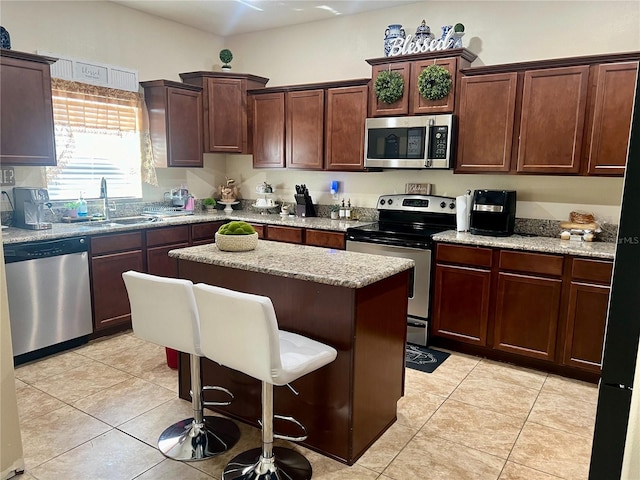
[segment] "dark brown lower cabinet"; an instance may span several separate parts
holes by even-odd
[[[305,236],[305,244],[315,246],[331,248],[344,250],[346,247],[345,233],[311,229],[306,229]]]
[[[191,225],[191,237],[193,246],[207,244],[211,243],[215,243],[215,234],[220,227],[227,222],[221,221],[213,221],[215,222],[210,222],[195,224]]]
[[[608,260],[589,259],[569,256],[448,244],[438,244],[436,248],[436,261],[432,304],[431,343],[435,346],[440,346],[589,380],[596,381],[600,371],[613,263]]]
[[[609,261],[574,259],[572,267],[572,276],[569,288],[569,296],[564,345],[563,364],[598,373],[600,373],[609,298],[610,294],[610,285],[613,264]]]
[[[144,271],[143,237],[141,231],[127,233],[98,236],[91,239],[91,286],[94,315],[94,332],[118,326],[125,329],[130,327],[130,305],[122,274],[129,270]]]
[[[489,298],[491,279],[491,270],[465,266],[437,264],[435,272],[435,298],[433,314],[433,334],[454,339],[458,341],[484,346],[487,344],[487,329],[489,314]]]
[[[189,247],[189,227],[186,225],[146,230],[146,241],[147,273],[160,276],[177,278],[178,274],[177,260],[168,256],[168,252],[173,249]]]
[[[500,272],[498,280],[493,348],[504,351],[535,358],[554,361],[555,357],[555,346],[562,285],[561,279],[539,277],[521,274]]]
[[[300,244],[304,242],[304,229],[295,227],[290,227],[270,225],[266,226],[265,239],[275,241]]]

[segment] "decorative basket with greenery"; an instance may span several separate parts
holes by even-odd
[[[221,226],[215,234],[215,242],[219,250],[224,251],[248,251],[256,248],[258,240],[258,234],[252,226],[245,222],[241,221],[232,221]]]
[[[439,65],[430,65],[423,70],[419,75],[418,80],[418,89],[420,94],[425,98],[429,100],[439,100],[447,96],[451,90],[452,82],[451,75],[447,69]]]
[[[404,88],[404,79],[400,73],[393,71],[382,71],[377,76],[374,84],[376,97],[382,102],[387,104],[391,104],[397,101],[402,97]]]
[[[208,210],[212,210],[215,209],[216,203],[215,199],[208,197],[209,198],[204,198],[202,201],[203,206]]]
[[[74,218],[78,216],[78,207],[80,206],[80,202],[78,201],[72,201],[64,204],[64,208],[66,209],[66,216],[71,217],[69,218]]]

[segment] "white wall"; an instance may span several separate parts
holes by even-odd
[[[268,86],[371,77],[371,68],[364,59],[383,56],[384,30],[389,23],[402,23],[408,33],[413,33],[423,17],[436,35],[444,24],[465,23],[464,45],[479,56],[474,65],[504,63],[569,56],[640,50],[640,1],[572,1],[424,2],[351,16],[337,16],[325,21],[231,37],[225,39],[108,2],[79,1],[65,2],[2,1],[0,5],[2,23],[10,32],[14,49],[33,52],[43,50],[138,69],[141,81],[159,78],[179,80],[178,73],[196,70],[211,70],[218,64],[217,53],[224,45],[234,52],[233,71],[250,73],[270,78]],[[166,169],[157,171],[161,187],[144,187],[145,199],[157,200],[170,188],[184,184],[199,197],[210,195],[226,174],[238,181],[244,198],[253,198],[256,184],[265,181],[275,184],[285,200],[293,201],[294,184],[307,183],[315,202],[334,203],[328,192],[330,179],[343,182],[344,196],[357,206],[373,207],[379,194],[404,191],[404,183],[411,182],[434,183],[437,194],[455,195],[474,188],[509,188],[518,190],[518,217],[567,219],[568,212],[577,208],[588,209],[607,220],[617,222],[622,189],[622,179],[497,175],[454,175],[450,172],[387,171],[380,173],[336,173],[281,170],[253,170],[250,155],[205,155],[205,169]],[[16,168],[18,184],[43,185],[39,168]]]

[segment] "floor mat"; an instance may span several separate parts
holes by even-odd
[[[449,357],[450,353],[415,345],[407,344],[406,351],[406,367],[422,371],[427,373],[431,373]]]

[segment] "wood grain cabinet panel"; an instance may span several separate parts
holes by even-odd
[[[364,170],[364,145],[365,123],[367,115],[368,86],[358,86],[327,89],[326,96],[325,141],[325,170]]]
[[[436,260],[439,262],[454,263],[469,266],[487,267],[492,267],[492,249],[488,248],[476,247],[460,245],[444,244],[438,244],[436,248]]]
[[[574,174],[580,171],[581,149],[584,130],[588,87],[589,65],[526,71],[524,75],[524,80],[517,160],[517,173],[543,173]]]
[[[221,221],[213,221],[215,222],[210,222],[194,224],[191,227],[191,233],[192,245],[200,245],[207,244],[215,242],[215,234],[222,225],[227,222]]]
[[[184,83],[200,86],[202,90],[201,110],[203,118],[203,151],[209,153],[252,153],[252,121],[251,104],[247,99],[247,90],[263,88],[269,79],[248,74],[238,74],[223,72],[200,71],[196,72],[181,73],[180,76]]]
[[[94,331],[97,332],[114,327],[125,329],[130,327],[130,306],[127,292],[121,274],[129,270],[145,272],[144,239],[143,231],[137,231],[116,234],[95,236],[90,238],[91,259],[90,268]]]
[[[253,126],[253,168],[285,168],[285,96],[284,92],[275,93],[251,95],[250,99],[252,104]]]
[[[304,231],[302,228],[267,225],[265,228],[265,233],[264,238],[268,240],[300,244],[304,243]]]
[[[613,262],[609,261],[575,258],[572,263],[567,316],[564,341],[563,364],[579,368],[583,370],[600,373],[607,316],[613,266]]]
[[[314,170],[323,170],[324,162],[324,90],[316,89],[291,92],[286,93],[286,146],[285,153],[287,168],[298,168]]]
[[[2,103],[0,110],[0,165],[46,166],[55,166],[57,162],[55,148],[50,65],[58,59],[9,50],[0,49],[0,96]]]
[[[589,175],[611,175],[620,176],[624,175],[629,141],[629,137],[638,69],[638,62],[624,62],[598,65],[594,67],[595,87],[595,97],[587,141],[587,161]]]
[[[154,275],[176,278],[178,277],[177,259],[169,257],[168,252],[173,249],[189,247],[189,225],[152,229],[147,230],[146,235],[146,246],[147,272]]]
[[[492,172],[509,172],[511,164],[516,104],[517,72],[493,74],[471,77],[463,77],[461,81],[458,130],[457,158],[455,168],[455,173]]]
[[[483,346],[487,345],[487,329],[489,314],[489,307],[491,276],[490,270],[461,266],[437,264],[435,271],[433,322],[432,334],[456,340],[462,342]]]
[[[344,233],[321,230],[310,229],[306,229],[305,234],[305,244],[315,246],[332,248],[344,250],[346,244],[345,235]]]
[[[411,62],[401,62],[381,65],[372,65],[372,82],[369,97],[369,116],[371,117],[407,115],[409,112],[409,98],[410,96],[409,89],[411,74]],[[379,101],[375,92],[375,81],[381,71],[390,71],[399,73],[403,77],[404,83],[404,92],[402,97],[396,102],[389,104]]]
[[[432,59],[412,62],[410,73],[409,111],[414,115],[444,113],[449,113],[454,112],[457,77],[457,67],[458,63],[456,58],[441,58],[434,60]],[[419,76],[425,68],[434,64],[445,68],[451,76],[452,84],[449,94],[440,100],[429,100],[421,95],[418,88],[418,82]]]
[[[605,285],[586,284],[578,282],[571,282],[565,340],[563,361],[565,365],[573,366],[600,373],[609,298],[610,294],[610,287]]]
[[[154,155],[154,160],[157,167],[203,167],[202,143],[203,131],[201,105],[201,87],[165,80],[140,82],[145,91],[145,101],[149,114],[149,126]]]
[[[500,272],[498,277],[496,297],[496,304],[493,348],[500,350],[534,358],[551,361],[555,361],[555,348],[557,327],[559,314],[562,280],[518,274]]]

